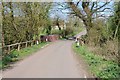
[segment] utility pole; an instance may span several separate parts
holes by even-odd
[[[2,20],[3,16],[2,18],[2,13],[3,7],[1,2],[0,5],[0,60],[2,60],[2,48],[4,45],[4,39],[2,35],[3,34],[2,31]]]
[[[4,3],[0,3],[0,11],[1,9],[0,14],[0,18],[1,16],[0,21],[0,35],[1,39],[0,42],[2,45],[3,48],[5,44],[4,43],[4,37],[3,26],[3,22],[1,21],[3,21],[5,16],[4,13]]]

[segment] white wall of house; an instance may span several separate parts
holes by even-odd
[[[52,26],[53,29],[58,30],[59,30],[59,28],[56,24],[56,26]],[[66,25],[64,24],[65,25],[60,25],[61,29],[66,29]]]

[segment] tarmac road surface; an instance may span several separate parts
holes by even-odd
[[[58,41],[57,41],[40,50],[32,55],[17,63],[15,65],[13,68],[5,71],[3,71],[3,78],[85,78],[87,77],[83,68],[79,66],[82,66],[82,64],[79,64],[79,62],[73,54],[74,54],[71,47],[73,42],[73,41],[66,40],[60,41],[62,40]]]

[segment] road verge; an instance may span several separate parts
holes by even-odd
[[[2,60],[3,61],[0,61],[2,63],[0,67],[0,69],[4,69],[10,67],[10,65],[17,61],[21,60],[31,55],[41,49],[45,47],[50,43],[48,42],[44,42],[37,45],[35,45],[25,48],[21,49],[20,51],[16,50],[11,51],[11,53],[6,55]]]
[[[72,47],[75,52],[76,54],[77,52],[77,55],[81,56],[84,60],[89,66],[90,71],[95,77],[100,78],[104,78],[108,79],[109,78],[119,78],[119,77],[120,71],[119,73],[120,69],[118,65],[118,64],[111,60],[109,60],[109,61],[104,58],[101,56],[96,55],[89,51],[88,50],[86,46],[84,46],[76,47],[76,43],[75,45],[74,43]]]

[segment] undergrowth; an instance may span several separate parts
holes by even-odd
[[[73,44],[73,48],[76,53],[85,59],[86,62],[88,63],[91,73],[93,73],[94,76],[99,78],[103,78],[108,80],[108,78],[120,78],[119,74],[120,76],[120,67],[118,65],[118,63],[117,63],[112,60],[107,60],[101,56],[96,55],[89,51],[88,50],[86,46],[84,46],[76,47],[76,44]]]

